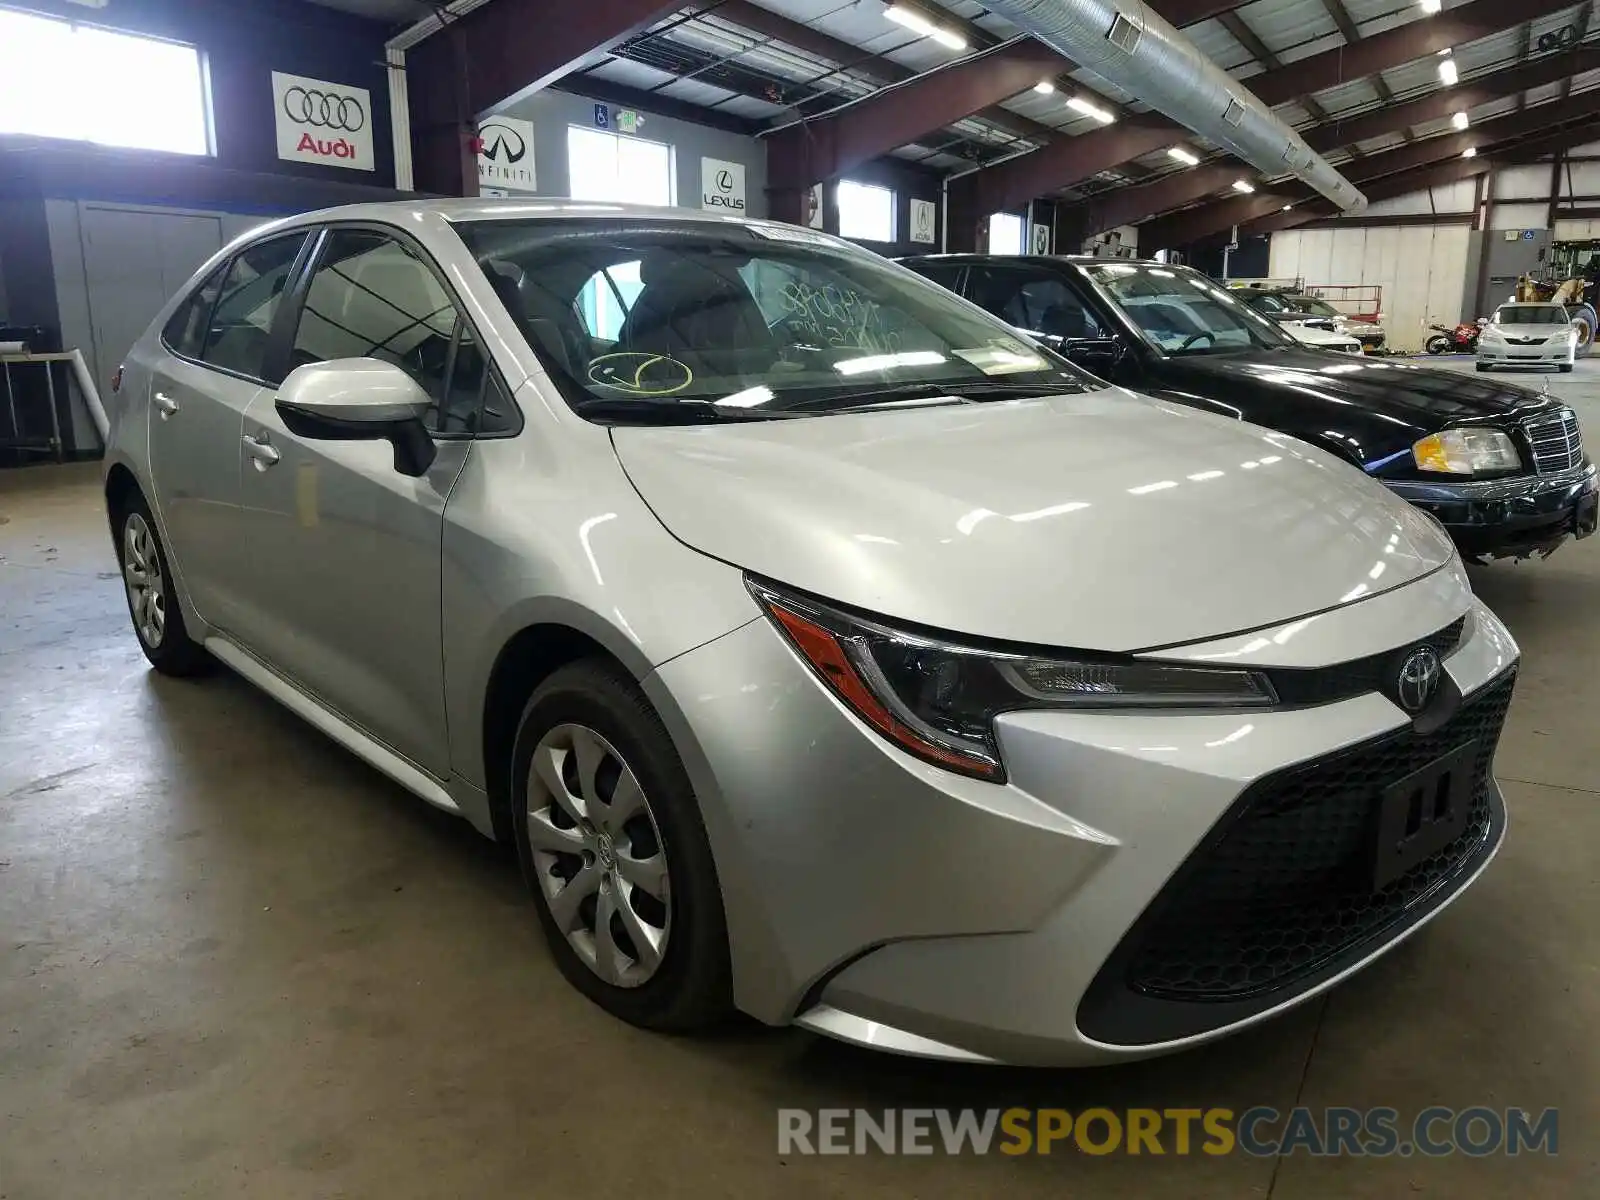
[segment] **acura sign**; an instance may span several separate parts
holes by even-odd
[[[731,213],[744,213],[746,208],[745,193],[745,169],[744,164],[702,157],[702,209]]]
[[[272,77],[277,146],[280,159],[369,171],[375,170],[371,98],[368,90],[274,71]]]

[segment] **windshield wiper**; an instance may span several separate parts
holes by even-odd
[[[1019,399],[1081,392],[1083,388],[1075,382],[1066,380],[1044,384],[1002,383],[991,379],[965,382],[921,382],[851,390],[796,400],[783,405],[789,411],[825,409],[829,411],[851,411],[920,400],[946,400],[950,402],[980,402],[984,400]]]
[[[574,405],[574,409],[581,417],[601,421],[645,425],[685,425],[735,421],[754,421],[779,419],[785,416],[784,412],[750,408],[723,407],[703,400],[630,399],[626,400],[601,397],[582,401]]]

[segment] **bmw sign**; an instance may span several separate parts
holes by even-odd
[[[744,164],[702,157],[702,209],[707,210],[743,214],[746,208],[745,191],[745,169]]]
[[[272,71],[272,82],[278,155],[280,159],[367,171],[375,170],[371,97],[367,89]]]

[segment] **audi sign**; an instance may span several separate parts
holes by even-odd
[[[371,99],[369,90],[280,72],[272,72],[278,154],[281,159],[368,171],[375,170]]]

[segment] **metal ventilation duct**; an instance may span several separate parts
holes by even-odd
[[[983,5],[1088,70],[1098,74],[1156,110],[1249,163],[1268,178],[1293,175],[1349,213],[1366,208],[1366,197],[1241,84],[1221,70],[1178,30],[1137,0],[983,0]]]

